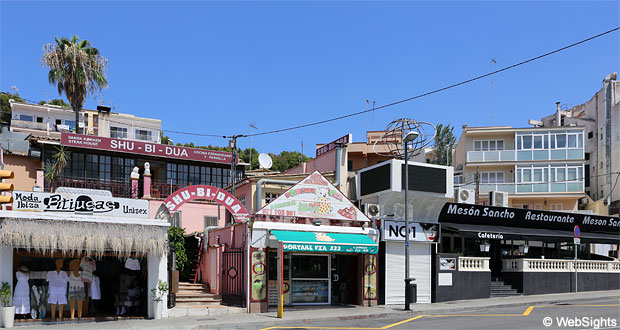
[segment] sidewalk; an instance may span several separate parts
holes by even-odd
[[[429,304],[411,304],[411,312],[405,312],[400,305],[369,307],[345,306],[308,307],[284,308],[284,319],[277,319],[275,311],[257,314],[240,314],[216,316],[206,316],[162,319],[158,320],[126,320],[103,322],[69,322],[61,324],[15,324],[17,329],[119,329],[219,329],[267,327],[279,325],[283,326],[293,323],[302,323],[320,319],[324,321],[341,321],[353,319],[375,318],[398,315],[400,314],[405,318],[412,314],[423,314],[452,312],[464,310],[474,310],[491,308],[547,304],[571,301],[585,301],[606,298],[620,298],[620,291],[616,290],[575,293],[569,293],[523,296],[458,301]]]

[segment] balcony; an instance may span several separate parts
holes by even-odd
[[[58,177],[60,178],[55,178],[51,185],[46,181],[45,186],[46,184],[45,190],[49,192],[53,192],[59,187],[65,187],[89,189],[104,190],[110,191],[114,197],[127,198],[131,198],[132,194],[131,187],[131,183],[125,181],[105,180],[87,178],[65,177]]]
[[[479,184],[479,190],[480,194],[486,194],[492,191],[496,191],[505,192],[511,194],[544,193],[584,193],[584,180],[576,180],[578,181],[546,183],[483,183]],[[475,190],[476,186],[474,182],[469,184],[457,186],[466,189],[471,189]]]
[[[547,161],[570,160],[584,160],[583,148],[575,148],[573,149],[552,149],[530,150],[512,150],[490,151],[467,151],[467,162],[501,162],[536,161]]]

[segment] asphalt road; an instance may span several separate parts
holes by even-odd
[[[395,330],[410,329],[492,329],[496,330],[509,329],[620,329],[620,300],[616,298],[577,302],[561,303],[550,305],[527,305],[505,308],[490,308],[483,310],[472,310],[449,313],[435,314],[431,313],[413,314],[409,318],[403,317],[393,317],[356,319],[322,322],[320,320],[301,324],[290,324],[273,327],[263,328],[272,330],[279,329],[301,330],[328,329],[391,329]],[[258,327],[246,327],[237,329],[262,329]]]

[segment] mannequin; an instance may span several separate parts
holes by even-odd
[[[29,279],[29,269],[25,265],[19,266],[19,271],[16,272],[17,284],[14,291],[13,300],[13,304],[15,307],[15,314],[26,314],[30,313],[30,289],[28,281]]]
[[[46,279],[49,284],[49,294],[48,303],[51,304],[51,317],[56,318],[55,312],[58,306],[58,318],[62,321],[63,308],[67,301],[67,287],[68,277],[67,273],[61,270],[64,263],[64,259],[56,259],[56,271],[48,271]]]
[[[77,300],[77,306],[78,318],[82,317],[83,300],[85,299],[84,283],[82,280],[82,275],[79,270],[80,264],[80,259],[75,259],[70,262],[70,271],[67,272],[68,274],[69,289],[68,298],[70,306],[70,311],[71,319],[75,319],[75,306]]]

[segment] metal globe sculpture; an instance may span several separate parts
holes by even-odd
[[[430,123],[421,121],[417,121],[407,118],[400,118],[389,123],[384,133],[373,145],[373,151],[378,155],[388,157],[404,158],[404,150],[402,144],[402,140],[408,132],[416,131],[420,134],[416,139],[409,143],[408,158],[411,158],[423,152],[425,147],[431,144],[434,140],[436,129],[434,125]],[[377,150],[378,143],[384,145],[387,150],[381,151]]]

